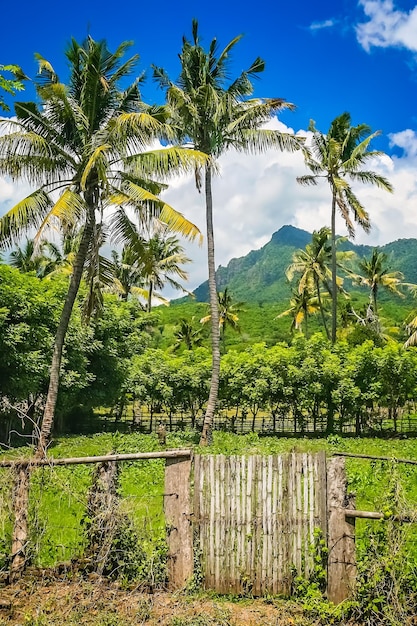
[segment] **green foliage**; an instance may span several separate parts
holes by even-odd
[[[27,78],[20,67],[14,64],[2,65],[0,63],[0,90],[4,91],[10,95],[14,96],[17,91],[22,91],[24,88],[23,81]],[[4,99],[4,95],[0,92],[0,109],[4,111],[9,111],[10,108]],[[12,78],[5,77],[4,72],[9,75],[11,74]]]
[[[366,524],[366,528],[358,547],[358,572],[356,593],[351,608],[351,615],[366,621],[371,626],[399,626],[405,623],[409,617],[415,616],[417,611],[417,571],[416,556],[412,530],[409,525],[394,520],[393,515],[405,516],[410,515],[409,504],[406,499],[399,473],[395,467],[391,467],[389,486],[381,500],[380,505],[386,517],[386,520]]]

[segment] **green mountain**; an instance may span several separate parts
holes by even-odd
[[[227,286],[233,295],[234,299],[249,302],[275,302],[288,301],[291,290],[285,275],[286,269],[291,262],[294,251],[305,247],[311,240],[311,233],[286,224],[272,235],[271,240],[260,249],[249,252],[246,256],[232,259],[226,267],[219,266],[216,274],[217,278],[218,290],[222,291]],[[378,248],[388,255],[391,269],[403,272],[406,282],[417,283],[417,239],[401,239]],[[360,257],[371,255],[373,247],[365,245],[356,245],[347,240],[339,246],[341,250],[352,250]],[[202,302],[208,302],[208,282],[206,281],[194,290],[194,294],[197,301]]]

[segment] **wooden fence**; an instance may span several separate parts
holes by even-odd
[[[206,455],[193,457],[189,449],[163,452],[107,455],[103,457],[91,457],[34,461],[0,461],[0,467],[15,467],[15,518],[11,559],[11,579],[16,578],[24,568],[28,535],[26,511],[31,467],[38,465],[69,465],[83,463],[103,463],[165,458],[164,508],[168,548],[168,580],[171,589],[182,588],[195,571],[195,563],[200,569],[205,587],[219,592],[257,595],[270,594],[291,594],[295,574],[309,578],[313,572],[313,544],[318,532],[327,547],[327,596],[335,604],[346,598],[352,590],[355,574],[354,519],[353,503],[347,499],[344,457],[326,459],[325,452],[266,456],[240,456]]]

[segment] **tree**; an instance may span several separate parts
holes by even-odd
[[[354,279],[357,284],[370,287],[370,294],[369,299],[375,316],[378,316],[377,299],[379,289],[383,288],[394,294],[404,297],[399,288],[404,277],[400,271],[391,271],[387,263],[388,257],[385,253],[381,252],[374,248],[372,254],[369,258],[365,257],[359,261],[359,269],[363,274],[354,274]]]
[[[23,273],[34,272],[36,276],[41,277],[45,275],[46,267],[48,263],[48,259],[43,253],[45,246],[45,242],[42,242],[37,248],[37,254],[35,254],[35,243],[33,239],[27,239],[25,245],[21,247],[18,247],[10,253],[9,264]]]
[[[298,281],[298,291],[300,295],[306,288],[316,293],[323,324],[328,339],[330,339],[330,335],[326,319],[324,305],[322,298],[321,287],[323,286],[327,294],[331,296],[332,291],[331,286],[332,275],[330,267],[331,265],[331,229],[328,227],[323,227],[318,231],[314,231],[312,235],[312,239],[311,243],[307,244],[304,250],[297,250],[293,255],[292,262],[286,271],[287,278],[291,281],[295,274],[301,274]],[[336,255],[337,262],[336,263],[339,268],[345,269],[342,262],[353,258],[353,252],[342,252],[338,251]],[[338,290],[342,290],[343,279],[337,276],[336,281]],[[339,237],[336,241],[336,247],[339,242],[345,240]]]
[[[2,121],[7,133],[0,137],[0,174],[9,175],[14,181],[24,178],[39,188],[12,208],[0,221],[0,240],[3,246],[13,244],[25,230],[36,227],[42,232],[45,226],[56,220],[67,225],[79,224],[82,233],[74,262],[69,286],[55,338],[49,386],[38,445],[38,455],[44,454],[51,433],[58,392],[63,346],[71,314],[79,288],[86,259],[108,208],[117,206],[116,214],[121,213],[129,206],[139,215],[146,213],[157,217],[190,237],[198,235],[198,229],[161,200],[158,195],[165,186],[153,178],[195,167],[196,159],[204,163],[203,157],[175,147],[158,150],[145,150],[157,139],[169,140],[171,133],[164,108],[147,106],[141,101],[138,78],[122,92],[118,85],[133,70],[138,57],[122,60],[129,43],[122,43],[114,53],[109,52],[104,41],[98,43],[89,37],[82,46],[73,39],[65,52],[71,71],[68,85],[62,84],[50,63],[37,54],[40,70],[37,82],[38,102],[15,103],[16,120]]]
[[[195,329],[193,325],[194,316],[190,321],[182,317],[179,321],[179,328],[175,331],[174,335],[176,339],[174,347],[174,351],[178,350],[182,345],[185,345],[187,350],[191,351],[195,347],[201,346],[203,340],[202,333],[202,329],[200,328]]]
[[[238,313],[241,312],[243,303],[239,302],[233,302],[233,299],[226,286],[224,292],[217,293],[218,297],[219,323],[220,335],[225,350],[225,333],[227,326],[234,330],[240,332],[239,319]],[[203,325],[211,321],[211,315],[209,314],[200,320]]]
[[[357,222],[368,233],[371,227],[368,213],[358,199],[347,179],[355,183],[373,184],[392,193],[392,186],[384,177],[373,171],[363,170],[362,166],[381,152],[368,150],[370,142],[378,133],[371,133],[371,129],[365,123],[352,127],[350,113],[346,112],[333,120],[326,136],[317,130],[313,121],[310,122],[309,130],[312,134],[311,147],[304,149],[305,160],[306,166],[314,173],[296,178],[299,183],[305,185],[317,185],[320,178],[326,179],[329,184],[332,198],[331,213],[331,236],[332,258],[331,268],[332,276],[331,286],[332,292],[332,322],[331,337],[334,344],[336,337],[337,295],[336,260],[336,209],[338,208],[346,224],[349,236],[354,237],[355,231],[353,222]]]
[[[24,88],[23,81],[27,78],[22,70],[19,66],[13,64],[5,65],[0,64],[0,89],[14,96],[17,91],[22,91]],[[10,108],[5,101],[2,93],[0,96],[0,108],[4,111],[9,111]],[[4,72],[11,74],[13,78],[8,78],[4,76]]]
[[[131,282],[131,291],[137,296],[145,299],[147,312],[152,310],[152,298],[166,304],[168,300],[154,290],[164,288],[165,284],[188,293],[187,291],[174,277],[184,280],[188,280],[188,275],[181,266],[192,261],[185,254],[184,250],[177,239],[166,226],[159,224],[143,224],[140,228],[133,223],[127,215],[118,215],[114,221],[116,236],[116,241],[127,241],[123,254],[128,262],[118,269],[116,264],[116,274],[123,272],[123,279]],[[123,285],[119,284],[119,291],[123,292]]]
[[[320,309],[318,298],[313,292],[309,290],[309,286],[307,284],[302,291],[294,290],[290,302],[290,308],[278,315],[276,319],[286,316],[291,316],[292,320],[291,327],[291,332],[298,330],[301,334],[303,322],[305,324],[305,334],[308,339],[308,320],[309,316],[316,314]]]
[[[141,269],[144,283],[147,288],[146,296],[147,300],[146,310],[150,313],[152,306],[152,299],[157,297],[161,302],[165,300],[160,293],[156,292],[156,289],[163,289],[166,284],[177,290],[188,291],[173,277],[177,277],[183,280],[188,280],[188,275],[181,266],[192,261],[185,254],[184,250],[175,236],[169,235],[165,232],[160,233],[156,232],[149,240],[144,242],[144,252],[141,262]]]
[[[112,285],[111,290],[116,292],[121,300],[127,301],[131,295],[136,295],[136,290],[143,282],[140,270],[136,263],[137,257],[131,246],[125,245],[120,255],[116,250],[112,250]],[[142,293],[142,288],[139,292]]]
[[[259,128],[277,112],[294,106],[281,99],[247,99],[253,92],[253,81],[264,68],[264,61],[258,56],[249,68],[232,81],[228,81],[230,53],[242,36],[235,37],[219,54],[216,38],[212,40],[207,51],[201,44],[197,20],[192,21],[192,41],[184,37],[180,56],[181,70],[177,83],[172,82],[166,72],[161,68],[154,67],[154,76],[166,93],[167,100],[172,110],[173,123],[178,127],[178,141],[187,142],[211,157],[204,167],[204,182],[206,213],[209,291],[211,319],[212,363],[212,376],[209,395],[201,438],[201,445],[207,444],[210,437],[218,395],[220,364],[220,333],[215,268],[213,225],[212,177],[216,167],[215,162],[230,147],[246,152],[260,152],[272,147],[293,150],[300,147],[300,141],[293,136],[270,130]],[[202,187],[202,169],[196,168],[196,184],[199,191]]]

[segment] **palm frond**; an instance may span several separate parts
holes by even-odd
[[[41,219],[48,213],[49,209],[52,205],[52,201],[48,194],[41,188],[28,196],[19,202],[0,219],[0,247],[6,247],[14,244],[24,232],[31,228],[37,228]]]

